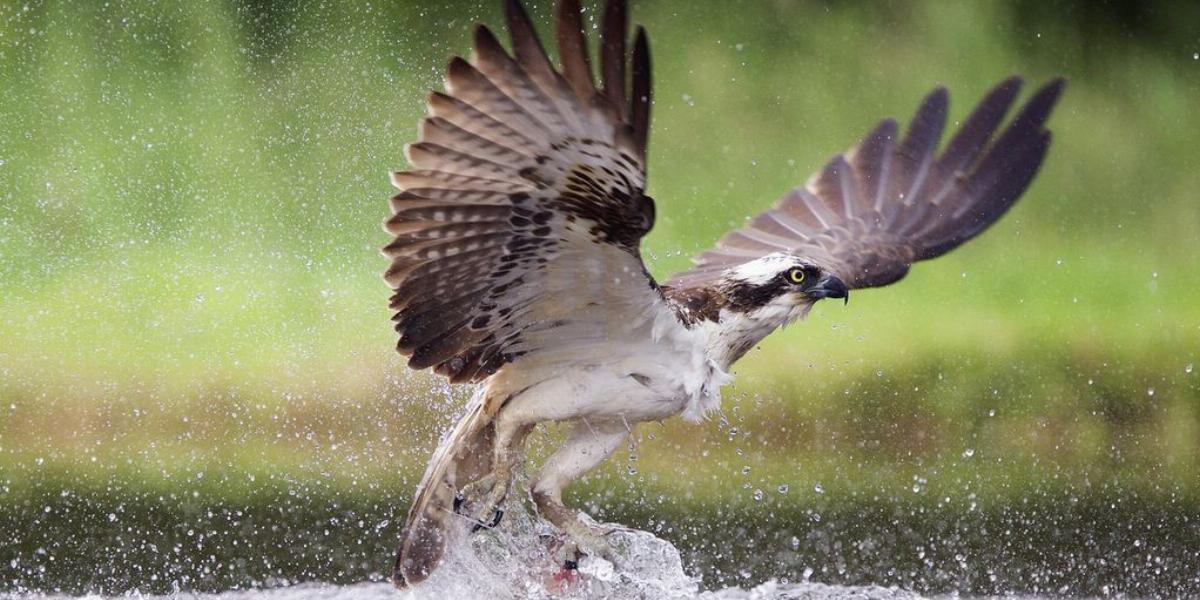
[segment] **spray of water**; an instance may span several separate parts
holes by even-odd
[[[535,514],[528,499],[514,493],[506,503],[505,517],[497,527],[460,540],[448,548],[446,559],[429,580],[406,594],[406,600],[433,600],[446,598],[527,599],[590,599],[641,600],[701,599],[706,600],[833,599],[884,600],[919,598],[911,593],[891,588],[830,586],[814,583],[786,583],[771,581],[750,590],[735,588],[701,592],[699,579],[685,571],[679,550],[669,542],[643,531],[619,528],[608,536],[615,562],[586,556],[582,557],[576,570],[568,571],[563,568],[559,551],[564,540],[560,534]]]

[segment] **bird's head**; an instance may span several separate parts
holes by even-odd
[[[838,298],[848,302],[849,290],[846,284],[817,260],[782,252],[778,252],[741,264],[726,271],[722,279],[722,289],[731,309],[751,314],[760,310],[800,310],[795,316],[801,315],[817,301],[826,298]]]
[[[825,298],[837,298],[848,300],[849,290],[846,284],[829,270],[821,260],[782,252],[772,254],[725,270],[711,295],[703,296],[719,302],[719,309],[712,315],[716,334],[710,339],[710,348],[716,360],[723,366],[730,365],[772,331],[806,315],[816,302]]]

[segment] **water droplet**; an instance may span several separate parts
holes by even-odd
[[[992,409],[988,411],[988,417],[994,417],[996,413],[996,409]]]
[[[741,468],[741,473],[743,476],[747,476],[751,472],[751,468],[748,466],[743,466],[742,470]]]
[[[788,484],[780,484],[777,489],[779,494],[787,494],[790,488]]]
[[[632,476],[637,474],[637,469],[633,466],[631,465],[627,467],[627,473]]]
[[[823,494],[824,490],[822,485],[820,483],[816,483],[813,488],[814,492],[818,494]]]
[[[1189,374],[1193,373],[1194,369],[1194,364],[1190,363],[1185,366],[1185,373]]]
[[[1155,394],[1155,390],[1152,386],[1151,388],[1148,388],[1147,393],[1148,396],[1153,397]]]
[[[1193,54],[1193,59],[1196,60],[1200,60],[1200,52],[1197,52]]]
[[[976,451],[972,448],[967,448],[963,451],[962,456],[965,458],[970,458],[974,456],[975,452]]]
[[[762,501],[764,494],[761,489],[756,489],[753,493],[752,498],[757,502]]]

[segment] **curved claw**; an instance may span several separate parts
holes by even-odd
[[[504,510],[498,507],[493,509],[493,514],[489,523],[484,523],[483,521],[477,520],[475,524],[472,527],[471,534],[485,528],[490,529],[497,527],[500,522],[504,514]]]
[[[509,473],[500,470],[488,474],[460,489],[454,498],[454,511],[467,517],[472,521],[471,534],[486,528],[495,528],[501,520],[505,511],[501,507],[507,495],[510,482]]]

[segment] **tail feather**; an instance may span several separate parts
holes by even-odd
[[[484,409],[485,404],[481,395],[474,398],[467,412],[443,440],[435,452],[418,488],[409,512],[396,559],[393,575],[393,583],[397,588],[404,589],[425,580],[441,562],[447,546],[455,532],[463,530],[461,525],[457,526],[454,511],[454,500],[459,489],[464,485],[476,480],[491,471],[494,439],[494,426],[490,415]]]

